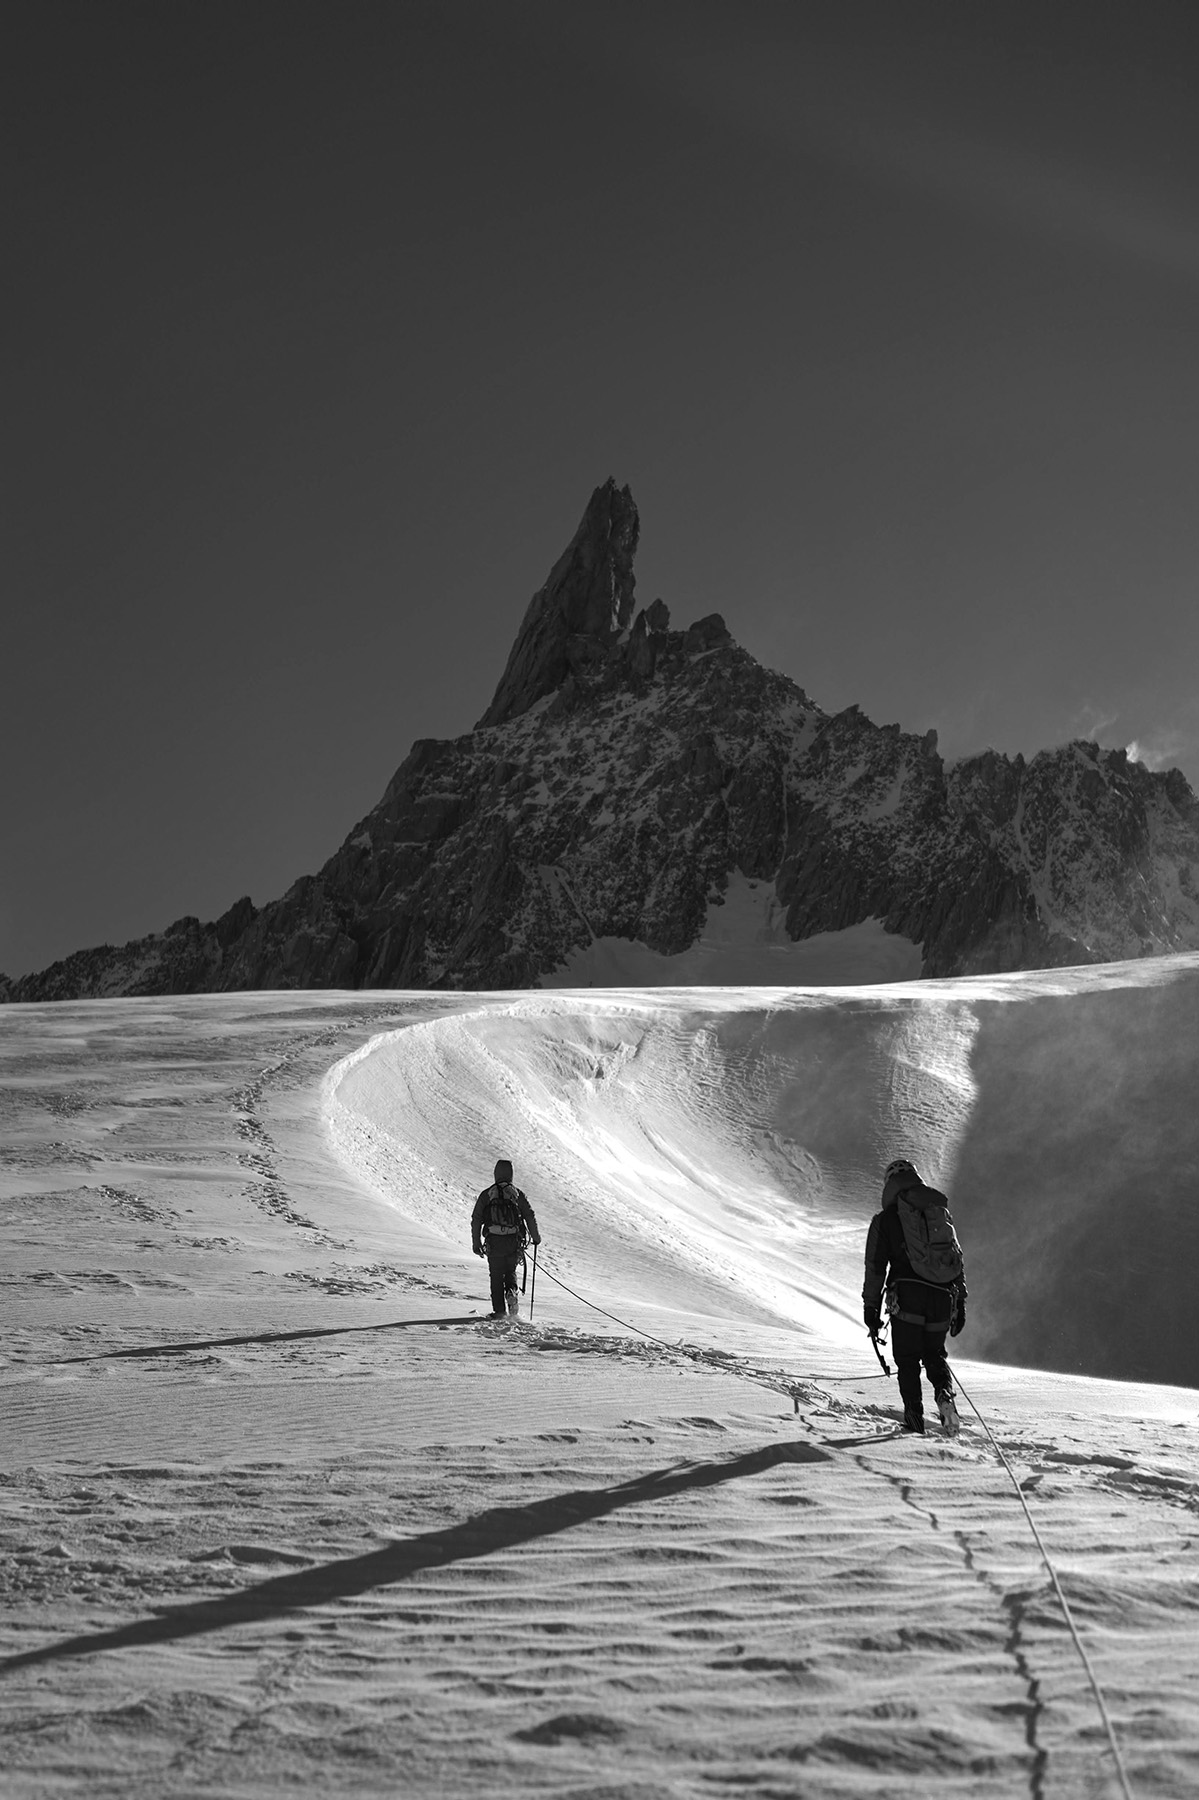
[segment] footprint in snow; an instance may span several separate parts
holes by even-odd
[[[314,1559],[304,1555],[285,1552],[269,1546],[237,1544],[228,1544],[197,1555],[191,1560],[201,1562],[228,1560],[245,1564],[265,1565],[279,1563],[300,1567],[310,1566]]]
[[[564,1742],[615,1741],[625,1736],[625,1729],[617,1721],[598,1713],[566,1713],[554,1717],[536,1726],[517,1731],[512,1735],[519,1741],[540,1745],[556,1745]]]

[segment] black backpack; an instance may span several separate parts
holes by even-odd
[[[939,1285],[948,1285],[959,1279],[963,1272],[963,1256],[945,1195],[918,1181],[900,1191],[896,1205],[909,1261],[918,1279]]]
[[[506,1235],[513,1233],[524,1234],[524,1223],[518,1201],[519,1190],[509,1183],[495,1184],[489,1191],[487,1204],[484,1210],[483,1220],[488,1229]]]

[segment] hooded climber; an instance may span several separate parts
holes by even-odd
[[[488,1257],[493,1318],[518,1311],[517,1270],[523,1260],[526,1241],[538,1245],[541,1240],[535,1216],[524,1192],[513,1184],[513,1163],[503,1158],[495,1163],[493,1185],[481,1191],[474,1205],[471,1224],[473,1254]]]
[[[965,1322],[966,1289],[962,1255],[944,1194],[925,1186],[911,1161],[897,1158],[885,1170],[881,1210],[872,1218],[866,1243],[863,1293],[864,1319],[873,1339],[879,1335],[884,1298],[891,1323],[891,1341],[904,1408],[904,1429],[921,1434],[925,1431],[921,1379],[921,1362],[933,1389],[942,1426],[947,1435],[956,1435],[959,1427],[953,1384],[946,1354],[946,1335],[957,1336]]]

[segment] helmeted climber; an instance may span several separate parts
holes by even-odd
[[[863,1294],[864,1320],[877,1347],[884,1301],[891,1323],[891,1343],[896,1362],[906,1430],[921,1434],[925,1431],[921,1377],[921,1362],[933,1389],[943,1430],[955,1436],[959,1428],[952,1377],[946,1354],[946,1336],[957,1336],[964,1324],[967,1292],[962,1254],[945,1196],[922,1182],[911,1160],[900,1158],[890,1162],[885,1170],[881,1209],[871,1220],[866,1243]]]
[[[471,1223],[473,1252],[488,1260],[493,1319],[518,1312],[517,1272],[523,1260],[527,1241],[539,1246],[541,1240],[536,1219],[525,1193],[514,1185],[512,1162],[502,1158],[495,1164],[493,1185],[483,1190],[475,1202]]]

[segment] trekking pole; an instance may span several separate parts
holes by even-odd
[[[533,1266],[529,1305],[529,1318],[532,1319],[533,1309],[535,1297],[535,1290],[537,1263],[537,1253],[538,1245],[534,1242],[533,1249]]]

